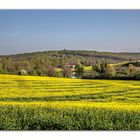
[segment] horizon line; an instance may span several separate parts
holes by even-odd
[[[126,51],[101,51],[86,49],[80,49],[82,50],[74,49],[76,50],[70,49],[53,49],[51,50],[41,50],[43,51],[39,50],[41,51],[35,51],[23,52],[19,53],[21,52],[17,53],[5,54],[0,54],[0,58],[2,56],[6,56],[19,55],[27,54],[34,53],[40,53],[54,51],[65,51],[63,50],[68,51],[89,51],[103,53],[118,53],[116,54],[120,53],[124,53],[135,54],[139,54],[140,52],[136,52]]]

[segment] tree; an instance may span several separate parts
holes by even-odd
[[[65,65],[65,59],[60,58],[58,63],[58,67],[62,67],[61,68]]]
[[[106,67],[105,72],[105,76],[110,77],[114,77],[116,73],[115,68],[111,65],[107,64]]]
[[[56,77],[58,77],[62,78],[63,76],[63,75],[62,71],[56,71],[55,74]]]
[[[47,70],[48,76],[55,77],[56,76],[56,72],[54,67],[49,67]]]
[[[96,64],[92,66],[92,69],[94,73],[102,74],[101,73],[101,67],[99,63],[97,62]]]
[[[64,67],[62,72],[64,77],[68,77],[67,78],[71,76],[72,74],[71,68],[65,67]]]
[[[26,75],[27,73],[27,71],[23,69],[20,71],[19,70],[19,75]]]
[[[101,74],[105,74],[107,65],[107,62],[106,61],[102,61],[101,65],[100,63],[101,70]]]
[[[7,71],[7,69],[11,61],[10,60],[8,57],[4,57],[6,58],[3,58],[2,63],[2,69]]]
[[[139,79],[140,81],[140,71],[136,72],[136,79]]]
[[[81,64],[77,64],[75,67],[75,69],[76,77],[80,78],[84,72],[84,66]]]
[[[38,76],[42,76],[43,74],[43,72],[41,70],[37,70],[36,73]]]
[[[92,69],[96,74],[103,75],[105,74],[107,65],[106,61],[100,63],[97,61],[96,60],[96,64],[92,66]]]
[[[128,69],[128,75],[131,76],[135,76],[135,75],[137,71],[137,69],[133,64],[129,64]]]
[[[29,70],[28,73],[30,75],[36,75],[36,72],[33,70]]]

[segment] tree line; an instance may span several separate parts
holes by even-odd
[[[109,64],[105,61],[100,63],[98,62],[94,65],[92,66],[92,70],[87,72],[84,72],[82,76],[81,77],[85,79],[125,79],[123,80],[128,79],[139,80],[140,78],[140,67],[137,67],[130,62],[129,63],[127,66],[118,66],[114,64]]]
[[[139,75],[139,68],[140,66],[139,61],[136,66],[133,60],[138,60],[140,56],[140,55],[131,53],[130,54],[124,53],[124,57],[122,54],[122,56],[118,53],[113,53],[89,51],[84,51],[62,50],[60,51],[55,51],[41,52],[33,53],[21,54],[6,56],[0,56],[0,73],[5,74],[11,74],[28,75],[49,76],[57,77],[84,78],[100,78],[129,79],[138,79]],[[115,63],[121,62],[126,60],[131,62],[132,63],[122,66],[115,66]],[[92,66],[91,70],[86,70],[87,65],[88,66]]]

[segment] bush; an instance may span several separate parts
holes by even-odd
[[[33,70],[31,70],[27,72],[29,73],[27,74],[32,75],[36,75],[36,72]]]
[[[137,71],[137,69],[133,64],[129,64],[128,69],[128,75],[131,76],[135,76],[135,75]]]
[[[53,77],[57,76],[56,75],[56,72],[54,67],[50,67],[50,69],[49,67],[47,71],[48,75],[48,76]]]
[[[94,79],[95,77],[95,76],[92,72],[90,73],[85,73],[80,77],[83,79]]]
[[[26,75],[27,73],[27,71],[23,69],[24,70],[19,71],[19,75]]]
[[[105,76],[108,77],[114,77],[116,73],[115,68],[111,65],[107,65],[105,71]]]
[[[77,77],[79,78],[83,75],[84,71],[84,66],[81,64],[77,64],[75,67],[76,78]]]
[[[64,67],[62,72],[63,76],[63,77],[67,77],[67,78],[73,75],[72,74],[71,68],[65,67]]]
[[[59,77],[59,78],[63,77],[63,76],[62,72],[55,72],[55,77]]]
[[[137,80],[140,80],[140,72],[137,72],[135,76]]]

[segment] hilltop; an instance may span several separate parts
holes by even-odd
[[[140,60],[140,53],[121,52],[100,52],[96,51],[76,50],[67,50],[63,49],[65,50],[58,50],[50,51],[38,52],[26,53],[10,55],[0,55],[0,61],[3,58],[7,57],[13,60],[17,60],[18,59],[19,61],[24,59],[25,60],[35,59],[44,58],[51,58],[64,59],[64,58],[68,61],[72,61],[76,62],[77,60],[90,61],[95,62],[93,61],[101,60],[105,60],[109,62],[109,63],[113,63],[132,60],[137,61],[135,60]]]
[[[140,53],[136,53],[120,52],[121,53],[113,52],[99,52],[95,51],[77,50],[56,50],[54,51],[35,52],[29,53],[20,54],[8,55],[1,55],[0,58],[0,73],[15,74],[21,74],[36,75],[54,76],[57,77],[69,77],[74,75],[73,72],[76,72],[75,65],[79,64],[85,67],[83,68],[78,66],[77,72],[81,74],[80,75],[84,72],[90,71],[94,76],[98,74],[103,75],[105,74],[106,69],[108,69],[106,64],[110,64],[114,67],[115,67],[116,74],[118,73],[120,77],[120,73],[123,74],[128,75],[128,70],[127,70],[130,64],[139,68],[136,69],[139,70],[140,64]],[[97,69],[95,70],[94,68],[94,75],[93,72],[92,66],[93,66]],[[137,68],[134,68],[133,66],[133,70]],[[100,67],[102,67],[102,71],[101,69]]]

